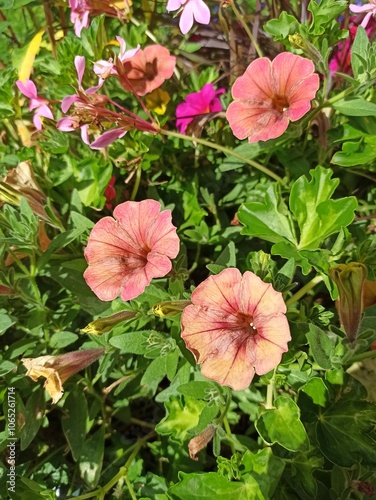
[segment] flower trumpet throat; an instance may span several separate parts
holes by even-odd
[[[360,263],[355,262],[348,264],[340,264],[330,269],[330,275],[332,279],[337,286],[339,294],[338,305],[338,310],[341,323],[345,330],[348,340],[352,342],[356,340],[361,319],[361,315],[363,310],[363,300],[362,295],[364,282],[367,275],[367,270],[366,266]]]

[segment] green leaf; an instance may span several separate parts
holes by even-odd
[[[320,413],[315,427],[317,439],[322,453],[333,463],[341,467],[351,467],[355,464],[367,464],[368,467],[376,467],[376,405],[365,401],[349,400],[341,400],[336,402],[326,410]]]
[[[216,386],[213,382],[199,381],[190,381],[190,382],[179,386],[177,390],[180,393],[186,396],[197,399],[205,399],[208,397],[208,393],[214,389],[216,390]]]
[[[256,500],[264,498],[266,500],[272,498],[280,482],[281,477],[285,467],[285,464],[284,460],[273,455],[271,448],[265,448],[256,454],[246,451],[242,459],[240,470],[245,469],[242,474],[242,478],[248,486],[251,486],[249,493],[250,493],[250,498]]]
[[[275,399],[274,404],[275,408],[263,411],[255,424],[256,429],[265,442],[271,445],[277,442],[283,447],[291,451],[297,451],[306,448],[308,444],[308,437],[304,427],[300,419],[300,412],[299,408],[291,398],[286,396],[280,396]]]
[[[293,221],[292,223],[291,216],[278,191],[278,187],[273,183],[265,193],[265,203],[255,202],[246,203],[242,205],[239,210],[239,219],[245,227],[243,228],[242,233],[260,238],[273,243],[277,243],[281,241],[291,242],[295,245],[297,244],[294,232]]]
[[[168,491],[169,498],[173,500],[228,500],[231,498],[245,500],[255,499],[251,494],[250,488],[242,482],[231,482],[223,477],[213,472],[205,473],[196,473],[186,474],[179,471],[179,482],[170,488]]]
[[[288,36],[298,32],[299,28],[299,23],[296,18],[286,13],[286,11],[282,11],[278,19],[272,19],[264,25],[264,30],[268,33],[273,36],[274,41],[281,41],[285,40]]]
[[[312,21],[309,27],[309,32],[315,35],[319,35],[325,33],[327,26],[340,14],[347,8],[347,1],[343,0],[321,0],[319,3],[315,0],[311,0],[308,6],[308,10],[312,13]]]
[[[149,385],[155,391],[160,381],[165,377],[167,372],[166,361],[167,356],[159,356],[154,359],[149,365],[146,370],[141,380],[141,384]]]
[[[357,78],[366,71],[368,66],[367,61],[368,52],[370,47],[370,42],[367,34],[365,30],[362,26],[358,26],[356,33],[356,35],[351,48],[351,65],[355,78]]]
[[[343,99],[336,101],[333,105],[334,109],[347,116],[376,116],[376,104],[370,102],[360,97],[353,99]]]
[[[301,389],[304,392],[309,396],[310,396],[315,404],[325,407],[327,403],[329,395],[328,390],[323,380],[318,377],[314,377],[307,382]]]
[[[172,439],[182,444],[187,437],[189,430],[194,428],[198,425],[201,412],[206,405],[203,401],[187,397],[181,397],[171,396],[169,401],[166,401],[165,404],[167,415],[157,424],[156,429],[159,434],[164,435],[171,435]]]
[[[78,339],[78,335],[75,334],[71,332],[65,331],[61,332],[58,332],[52,335],[49,343],[52,348],[59,349],[67,346],[73,343]]]
[[[105,436],[104,427],[103,425],[85,441],[83,446],[81,455],[78,462],[79,466],[80,476],[85,482],[89,488],[95,488],[99,480],[102,467],[104,452],[104,438]]]
[[[0,310],[0,335],[4,334],[8,328],[10,328],[16,322],[12,317],[8,315],[4,309]]]
[[[2,377],[13,370],[17,367],[17,365],[11,362],[6,360],[2,360],[1,362],[0,360],[0,376]]]
[[[62,426],[64,434],[67,440],[72,453],[73,458],[76,462],[80,457],[84,443],[86,434],[86,423],[88,416],[87,399],[79,390],[73,390],[68,396],[64,404],[64,414],[62,418]]]
[[[41,425],[44,417],[45,407],[45,393],[44,389],[39,389],[33,393],[28,400],[25,407],[25,424],[21,431],[21,442],[20,447],[21,451],[25,450],[33,440],[38,432]]]
[[[346,167],[352,167],[355,165],[367,165],[376,158],[376,139],[372,136],[364,135],[363,138],[356,142],[350,142],[350,141],[343,143],[342,150],[335,153],[331,159],[331,163]]]
[[[314,170],[309,171],[313,180],[309,181],[305,176],[300,177],[292,186],[290,197],[290,209],[297,219],[300,230],[300,236],[299,249],[316,249],[325,238],[351,223],[354,217],[353,211],[357,208],[357,201],[355,197],[349,197],[336,200],[330,199],[340,180],[331,178],[333,171],[319,166]]]
[[[115,347],[121,350],[122,353],[145,354],[146,352],[146,346],[145,341],[147,337],[146,333],[148,332],[139,331],[137,332],[130,332],[114,337],[109,340],[109,343]]]
[[[296,455],[292,456],[291,465],[291,483],[295,491],[299,496],[299,498],[304,498],[309,499],[318,498],[317,495],[318,486],[316,480],[313,475],[313,472],[317,469],[322,469],[324,461],[322,457],[315,456],[312,449],[306,454],[300,453]]]
[[[307,340],[309,345],[315,362],[322,368],[328,370],[332,368],[331,358],[334,348],[333,344],[326,333],[314,324],[309,324],[309,330],[310,330],[307,334]]]

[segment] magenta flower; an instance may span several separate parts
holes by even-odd
[[[260,375],[268,373],[280,363],[282,354],[287,351],[287,343],[291,339],[288,323],[285,315],[286,307],[281,293],[274,290],[271,284],[265,283],[249,270],[242,275],[238,269],[229,268],[214,276],[209,277],[196,288],[192,294],[192,305],[187,306],[181,315],[182,335],[187,347],[201,366],[201,371],[204,376],[223,385],[229,386],[235,390],[242,390],[248,387],[256,373]]]
[[[54,118],[51,110],[48,105],[48,101],[42,98],[37,95],[37,90],[35,84],[29,79],[24,82],[17,80],[16,84],[20,92],[24,95],[30,99],[29,108],[30,111],[35,110],[33,120],[34,125],[37,130],[42,130],[42,123],[40,117],[45,117],[53,120]]]
[[[350,11],[354,13],[366,13],[366,15],[363,20],[361,24],[362,28],[366,28],[372,16],[376,19],[376,0],[370,0],[369,3],[360,6],[355,4],[350,4],[349,7]]]
[[[290,121],[297,121],[308,112],[311,107],[311,101],[315,96],[319,86],[319,76],[314,73],[314,65],[310,60],[290,53],[285,52],[280,54],[271,62],[268,58],[262,57],[252,62],[248,67],[243,75],[236,80],[232,88],[232,95],[235,101],[230,104],[226,114],[231,128],[235,136],[240,139],[248,138],[249,142],[265,141],[281,136],[286,130]]]
[[[195,116],[209,113],[222,111],[223,109],[219,96],[226,91],[222,88],[216,91],[212,84],[207,84],[198,92],[192,93],[187,95],[184,103],[179,104],[176,109],[176,114],[177,118],[176,125],[180,133],[185,134],[188,124],[192,122]]]
[[[166,8],[168,12],[172,11],[176,11],[182,7],[182,11],[179,23],[179,27],[182,33],[185,34],[192,28],[194,20],[199,23],[205,25],[209,24],[210,20],[210,11],[207,5],[201,0],[168,0],[167,6]]]
[[[71,9],[70,21],[74,24],[74,29],[76,36],[80,37],[82,29],[85,28],[85,29],[89,27],[89,12],[90,14],[89,6],[85,0],[69,0],[69,5]]]
[[[109,301],[115,299],[119,294],[124,301],[135,298],[141,294],[154,278],[165,276],[172,268],[171,259],[176,257],[179,251],[179,239],[176,233],[176,229],[172,224],[172,215],[170,209],[160,212],[161,206],[159,202],[152,200],[146,200],[139,202],[128,201],[117,206],[114,211],[114,217],[104,217],[96,224],[91,232],[85,252],[85,257],[89,265],[84,274],[85,280],[94,293],[103,301]]]

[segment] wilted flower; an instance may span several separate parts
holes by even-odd
[[[200,451],[211,441],[215,434],[217,429],[217,427],[211,424],[199,434],[193,438],[189,442],[188,447],[190,458],[197,461],[198,460],[197,453]]]
[[[35,110],[33,120],[34,125],[37,130],[42,130],[42,126],[41,117],[45,117],[53,120],[54,118],[51,110],[48,105],[48,101],[45,99],[38,96],[36,86],[31,80],[28,79],[24,82],[17,80],[16,84],[21,93],[30,99],[29,108],[30,111]]]
[[[85,252],[85,256],[89,266],[84,275],[86,282],[96,295],[103,301],[109,301],[115,299],[119,294],[124,302],[140,295],[153,278],[165,276],[172,268],[171,259],[176,257],[179,251],[179,239],[176,233],[176,229],[171,222],[172,217],[170,209],[160,212],[161,207],[160,203],[154,200],[144,200],[140,202],[128,201],[117,206],[114,211],[114,217],[105,217],[96,224],[91,232]]]
[[[187,127],[190,124],[196,116],[211,113],[223,111],[223,107],[219,98],[226,90],[222,88],[216,91],[213,85],[209,83],[203,86],[203,88],[198,92],[192,93],[187,95],[184,103],[179,104],[176,109],[176,113],[177,119],[176,124],[179,131],[185,135]]]
[[[362,28],[366,28],[372,16],[376,19],[376,0],[370,0],[369,3],[362,5],[350,4],[349,7],[350,11],[357,14],[362,13],[366,13],[366,15],[363,20],[361,24]]]
[[[166,8],[168,12],[172,11],[176,11],[182,7],[182,11],[179,23],[179,27],[182,33],[185,34],[192,28],[194,20],[199,23],[205,25],[209,24],[210,20],[210,11],[207,5],[201,0],[169,0]]]
[[[52,398],[54,405],[60,400],[63,395],[63,384],[69,377],[85,368],[101,357],[104,352],[103,348],[88,350],[76,351],[61,355],[55,356],[43,356],[36,358],[23,358],[21,361],[27,370],[26,375],[30,377],[33,381],[37,381],[41,376],[46,378],[44,386]]]
[[[314,73],[314,65],[310,60],[290,53],[285,52],[280,54],[272,61],[264,57],[257,59],[250,64],[244,74],[235,81],[232,90],[232,95],[235,101],[230,104],[226,114],[232,130],[235,136],[240,139],[248,138],[249,142],[264,141],[278,137],[286,131],[290,121],[297,121],[307,113],[311,107],[311,101],[315,96],[319,86],[319,76]]]
[[[116,63],[116,68],[121,85],[128,91],[132,91],[141,96],[151,92],[162,85],[165,80],[170,78],[174,71],[176,63],[176,57],[170,55],[170,52],[165,47],[158,45],[151,45],[142,50],[140,49],[133,57],[122,62],[119,59]]]
[[[287,351],[287,342],[291,339],[288,323],[285,315],[286,307],[281,293],[274,290],[271,284],[264,283],[258,276],[248,271],[242,275],[238,269],[228,268],[217,275],[211,276],[199,285],[192,294],[192,305],[187,306],[181,315],[182,335],[187,347],[193,354],[204,376],[223,385],[229,386],[235,390],[242,390],[248,387],[255,374],[262,375],[275,368],[281,361],[282,353]]]

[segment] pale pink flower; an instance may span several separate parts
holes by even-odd
[[[99,60],[94,63],[94,71],[100,78],[99,82],[100,84],[107,78],[112,75],[117,75],[116,66],[112,60]],[[117,59],[122,62],[133,57],[140,49],[140,45],[133,49],[126,50],[126,43],[124,39],[120,36],[116,36],[117,41],[119,42],[120,48],[119,54]]]
[[[69,5],[71,9],[70,21],[74,24],[74,29],[76,36],[80,37],[82,29],[85,28],[85,29],[89,27],[89,12],[90,14],[89,6],[85,0],[69,0]]]
[[[113,212],[115,219],[111,217],[104,217],[96,224],[91,232],[85,252],[85,257],[89,265],[84,274],[85,280],[94,293],[103,301],[110,301],[119,296],[125,301],[135,298],[141,294],[154,278],[166,276],[172,268],[171,259],[176,257],[179,251],[179,239],[176,233],[176,229],[172,224],[172,215],[170,210],[160,211],[161,207],[160,203],[154,200],[145,200],[140,202],[128,201],[117,206]]]
[[[238,139],[244,139],[248,137],[249,142],[265,141],[279,137],[286,131],[290,121],[297,121],[311,109],[311,101],[315,96],[320,84],[318,75],[314,73],[314,65],[310,60],[288,52],[284,52],[276,56],[272,62],[264,57],[257,59],[250,64],[243,75],[236,80],[232,88],[232,95],[235,101],[230,104],[226,114],[227,119],[234,134]]]
[[[213,85],[209,83],[203,86],[203,88],[198,92],[192,93],[187,95],[184,103],[179,104],[176,109],[176,117],[177,115],[176,125],[180,133],[185,134],[187,126],[192,122],[195,116],[222,111],[223,109],[219,96],[226,91],[222,88],[216,91]]]
[[[228,268],[202,282],[194,291],[191,298],[193,304],[186,307],[181,315],[182,335],[187,347],[201,366],[201,371],[204,376],[223,385],[229,386],[236,391],[248,388],[256,372],[259,376],[268,373],[280,363],[283,352],[287,352],[287,342],[291,339],[288,323],[285,315],[286,307],[281,293],[274,290],[271,284],[264,283],[260,278],[248,270],[242,276],[238,269]]]
[[[205,25],[209,24],[210,20],[210,11],[207,5],[201,0],[169,0],[166,8],[168,12],[172,11],[176,11],[182,7],[182,12],[180,17],[179,26],[182,33],[185,34],[192,28],[194,20],[199,23]]]
[[[137,95],[142,96],[151,92],[162,85],[164,81],[172,76],[176,65],[176,57],[171,55],[169,51],[165,47],[158,45],[151,45],[142,50],[141,49],[132,57],[116,63],[116,68],[119,80],[121,84],[126,90],[135,92]]]
[[[370,0],[369,3],[360,6],[355,4],[350,4],[349,7],[350,11],[357,14],[362,13],[366,13],[366,15],[363,20],[361,24],[362,28],[366,28],[372,16],[376,19],[376,0]]]
[[[54,118],[51,110],[48,105],[48,101],[45,99],[38,96],[36,86],[31,80],[28,79],[23,82],[17,79],[16,84],[21,93],[30,99],[29,108],[30,111],[35,110],[33,120],[34,125],[37,130],[42,130],[42,123],[40,117],[45,117],[53,120]]]

